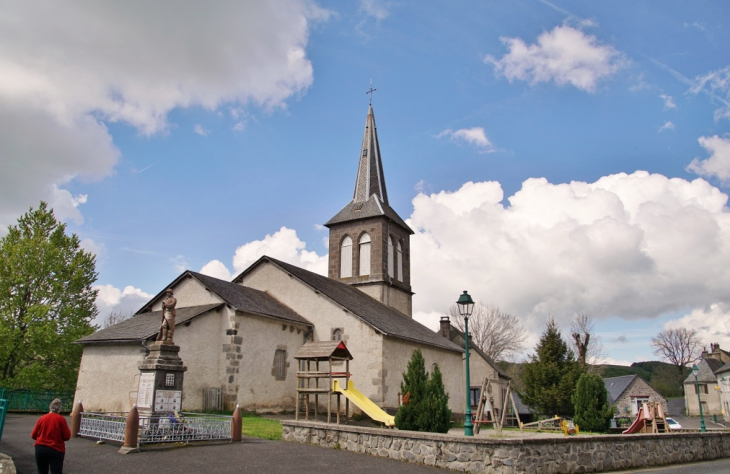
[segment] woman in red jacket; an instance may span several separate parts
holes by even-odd
[[[61,400],[55,398],[50,405],[50,412],[42,416],[37,422],[30,437],[35,440],[35,455],[38,474],[48,474],[49,467],[52,474],[62,474],[63,464],[65,453],[65,441],[70,440],[71,434],[66,421],[64,417],[59,414],[61,409]]]

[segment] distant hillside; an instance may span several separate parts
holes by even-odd
[[[683,397],[683,393],[680,386],[676,382],[677,378],[676,369],[673,365],[659,361],[636,362],[630,366],[608,365],[597,365],[592,367],[604,378],[614,377],[637,374],[646,381],[663,396],[667,398]],[[522,386],[521,378],[523,363],[500,362],[499,365],[506,374],[513,378],[513,385],[519,390]],[[689,374],[689,369],[686,369],[685,379]]]

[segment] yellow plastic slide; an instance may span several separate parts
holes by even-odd
[[[349,379],[346,390],[340,386],[339,380],[333,380],[333,391],[338,392],[343,394],[359,408],[374,420],[383,423],[389,427],[395,426],[394,416],[389,415],[354,387],[353,382]]]

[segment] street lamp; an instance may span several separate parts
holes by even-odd
[[[696,392],[698,397],[699,408],[700,418],[700,432],[706,432],[706,427],[704,421],[699,387],[698,382],[698,378],[699,370],[696,364],[692,368],[692,373],[694,377],[695,381]]]
[[[474,303],[467,291],[464,291],[456,303],[460,314],[464,318],[465,324],[465,348],[466,393],[466,405],[464,429],[465,431],[465,436],[474,436],[471,407],[470,386],[469,346],[468,317],[472,315]]]

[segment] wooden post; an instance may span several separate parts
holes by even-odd
[[[71,421],[71,437],[79,437],[80,426],[82,415],[84,410],[81,399],[77,403],[73,408],[71,415],[72,420]]]
[[[330,356],[328,359],[328,370],[329,374],[328,379],[328,389],[329,387],[328,396],[328,407],[327,424],[331,423],[331,401],[333,385],[332,374],[333,370],[332,365],[332,359]]]
[[[240,407],[241,406],[237,404],[232,417],[231,428],[231,438],[232,442],[240,442],[242,438],[242,417]]]
[[[315,379],[315,389],[319,390],[319,381],[320,361],[316,360],[315,366],[316,366],[317,375]],[[318,421],[318,415],[319,401],[318,403],[319,391],[315,392],[315,418],[314,416],[315,421]]]
[[[139,418],[139,414],[135,402],[129,412],[126,421],[124,443],[123,448],[137,448],[138,444]]]

